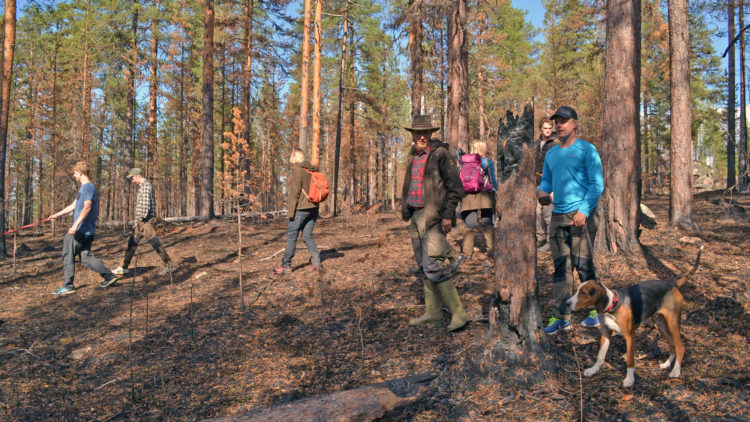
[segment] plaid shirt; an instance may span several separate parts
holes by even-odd
[[[411,174],[408,194],[407,199],[407,205],[416,208],[424,208],[424,189],[423,180],[426,163],[430,150],[429,146],[421,153],[416,153],[411,166]]]
[[[137,222],[142,221],[147,221],[155,216],[155,199],[153,189],[149,181],[144,179],[139,185],[139,189],[137,194],[136,211],[135,219]]]

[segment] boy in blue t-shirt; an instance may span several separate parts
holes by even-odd
[[[554,205],[549,230],[549,242],[554,265],[553,284],[554,315],[545,329],[546,334],[553,334],[562,329],[567,330],[571,326],[569,313],[562,314],[560,309],[566,299],[574,293],[573,268],[577,269],[581,282],[597,278],[594,270],[592,245],[595,239],[599,218],[596,208],[604,188],[601,161],[595,146],[577,137],[578,115],[572,107],[562,106],[550,117],[555,123],[560,144],[551,148],[545,156],[541,182],[537,191],[538,202],[544,206],[552,203],[551,193],[554,193]],[[599,320],[595,310],[581,324],[590,327],[599,326]]]
[[[98,197],[95,186],[91,183],[88,177],[88,166],[86,162],[79,162],[74,165],[72,170],[74,179],[81,184],[76,200],[68,206],[57,213],[50,215],[49,219],[54,220],[63,215],[74,212],[74,222],[65,235],[63,245],[63,255],[64,283],[62,287],[54,291],[54,295],[65,295],[75,293],[74,281],[75,271],[75,256],[80,254],[81,262],[101,275],[104,280],[100,283],[100,287],[106,287],[114,283],[118,278],[98,259],[91,252],[91,246],[95,235],[98,212]]]

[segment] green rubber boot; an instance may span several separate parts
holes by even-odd
[[[448,331],[455,331],[465,326],[470,320],[465,311],[459,297],[453,280],[451,279],[438,284],[437,287],[444,302],[452,314],[452,318],[450,323],[447,327]]]
[[[424,283],[425,305],[425,312],[422,316],[410,320],[408,325],[415,326],[419,326],[441,322],[443,318],[441,309],[442,305],[442,301],[436,285],[431,281],[425,278]]]

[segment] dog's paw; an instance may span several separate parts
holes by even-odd
[[[634,368],[627,368],[627,373],[625,378],[623,382],[623,387],[628,388],[633,386],[634,384]]]
[[[659,365],[660,369],[669,369],[673,362],[675,358],[675,356],[674,355],[670,355],[669,358]]]
[[[584,369],[583,375],[587,377],[590,377],[596,374],[599,370],[599,369],[595,367],[592,367],[585,370]]]
[[[681,374],[681,365],[678,363],[680,362],[676,362],[674,367],[672,371],[670,372],[669,377],[672,378],[679,378]]]

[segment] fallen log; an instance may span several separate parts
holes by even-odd
[[[209,420],[214,422],[265,421],[370,421],[381,418],[395,409],[415,402],[426,396],[427,392],[426,385],[437,376],[430,373],[425,373],[376,384],[372,384],[350,390],[341,391],[256,410],[245,414],[217,418]]]

